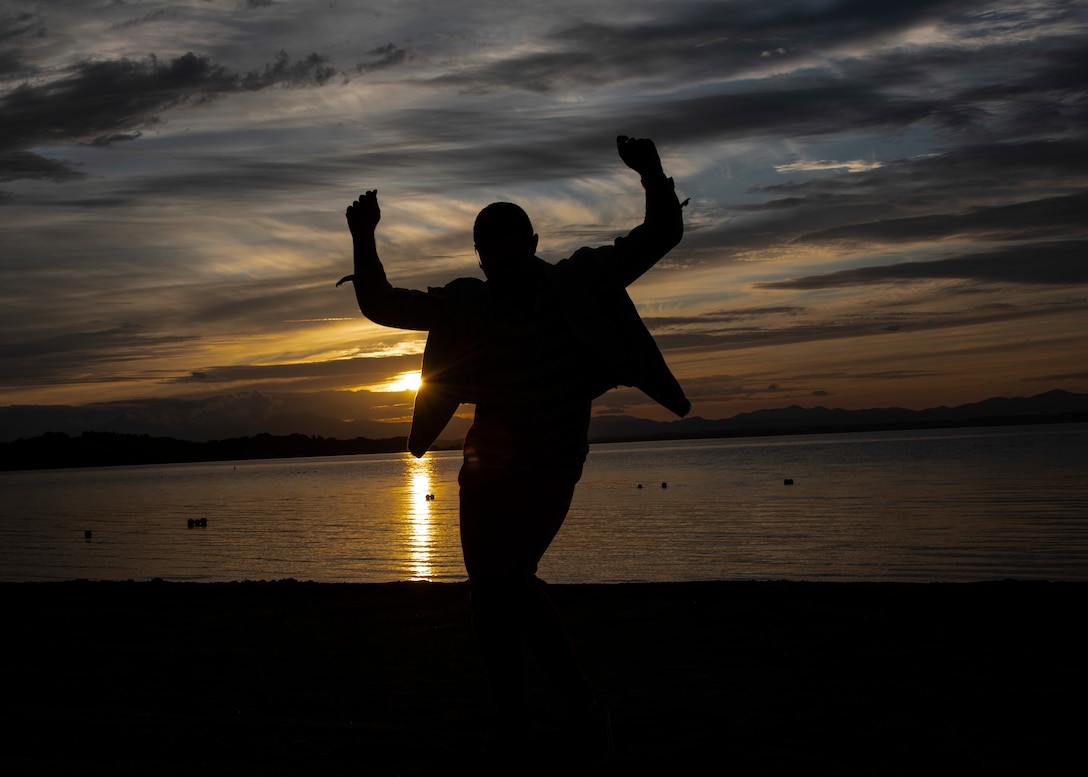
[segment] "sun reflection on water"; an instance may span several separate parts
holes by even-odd
[[[430,580],[434,574],[432,562],[433,534],[432,496],[433,492],[433,463],[430,456],[419,459],[408,456],[408,474],[407,501],[404,512],[408,519],[409,536],[407,543],[409,572],[412,580]]]

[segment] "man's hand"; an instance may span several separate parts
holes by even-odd
[[[347,208],[346,215],[349,228],[354,237],[372,235],[380,220],[381,214],[377,199],[377,190],[371,190],[362,195]]]
[[[617,139],[617,149],[622,160],[628,167],[637,172],[645,179],[650,179],[664,176],[659,156],[653,141],[649,139],[635,139],[620,135]]]

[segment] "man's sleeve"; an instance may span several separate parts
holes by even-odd
[[[430,330],[437,324],[444,310],[444,302],[441,294],[391,287],[380,262],[368,262],[365,267],[357,269],[353,279],[357,301],[363,315],[375,323],[390,327],[413,330]]]
[[[605,265],[605,273],[612,281],[625,287],[636,280],[680,242],[683,234],[683,223],[680,204],[675,194],[673,179],[663,175],[657,178],[642,181],[646,194],[646,208],[644,222],[627,235],[616,240],[612,249],[601,252],[601,258]]]

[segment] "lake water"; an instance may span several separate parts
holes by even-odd
[[[610,444],[594,445],[567,521],[541,566],[541,575],[552,582],[601,582],[748,579],[915,581],[968,581],[1008,578],[1088,581],[1088,424]],[[440,452],[418,460],[403,454],[0,473],[0,581],[87,579],[221,581],[293,578],[322,581],[464,580],[457,533],[457,452]],[[188,519],[207,518],[207,527],[188,528]]]

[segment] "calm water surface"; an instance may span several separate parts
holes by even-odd
[[[555,582],[671,581],[709,579],[882,580],[892,581],[979,580],[1011,577],[1088,581],[1088,424],[594,445],[566,524],[541,566],[541,575]],[[149,579],[216,581],[293,578],[325,581],[464,580],[457,533],[457,452],[443,452],[417,460],[405,454],[1,473],[0,580]],[[187,519],[207,517],[207,528],[188,528]]]

